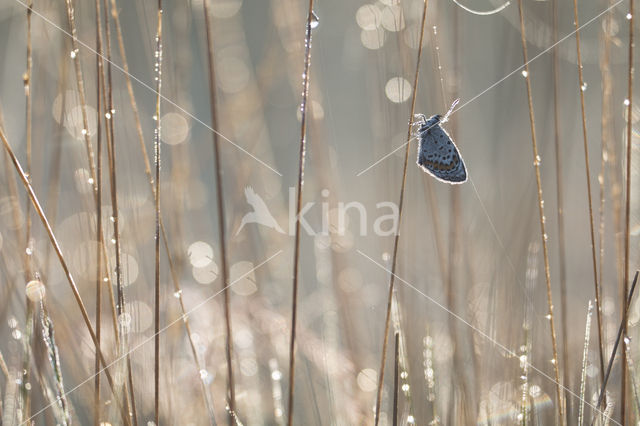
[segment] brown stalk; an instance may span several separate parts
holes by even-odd
[[[598,331],[598,344],[600,367],[600,374],[601,382],[604,378],[603,332],[602,325],[601,300],[600,289],[598,281],[597,261],[592,201],[589,157],[584,95],[584,84],[582,60],[581,54],[579,24],[577,0],[573,0],[575,36],[576,36],[576,46],[579,82],[579,88],[583,137],[583,142],[585,157],[585,168],[588,197],[588,204],[590,228],[592,263],[594,278],[594,285],[596,312]]]
[[[111,14],[114,20],[117,41],[122,62],[122,66],[123,72],[135,123],[140,147],[151,192],[155,201],[156,195],[156,190],[143,134],[138,107],[136,102],[128,66],[128,62],[124,45],[124,41],[117,8],[116,0],[111,0]],[[186,311],[179,279],[173,261],[163,220],[160,213],[159,220],[160,230],[163,242],[167,255],[169,269],[174,287],[175,294],[177,294],[181,312],[184,318],[184,325],[196,368],[196,373],[199,378],[200,371],[202,370],[193,339],[190,324],[186,315]],[[200,382],[205,404],[209,412],[210,419],[212,424],[216,423],[212,405],[207,395],[207,389],[203,382],[199,380]]]
[[[96,249],[96,337],[99,345],[101,345],[102,289],[102,259],[99,254],[103,243],[102,220],[102,132],[102,94],[101,85],[97,83],[97,114],[98,118],[97,125],[97,159],[96,204],[96,233],[98,237]],[[97,49],[96,64],[97,81],[100,81],[100,77],[103,73],[102,54],[102,41],[100,13],[100,0],[95,0],[96,16],[96,45]],[[95,370],[94,390],[94,426],[100,426],[100,420],[100,363],[98,355],[96,351],[94,372]]]
[[[97,337],[90,321],[86,308],[78,290],[77,286],[68,266],[58,242],[39,202],[25,172],[24,171],[10,145],[2,127],[0,127],[0,136],[6,151],[19,175],[35,209],[40,219],[48,234],[50,240],[59,259],[62,268],[69,283],[72,292],[79,308],[88,331],[93,341],[101,362],[110,387],[115,396],[115,389],[112,377],[109,371],[108,366],[98,343]],[[129,419],[121,405],[119,405],[120,410],[124,424],[130,425]]]
[[[558,58],[558,49],[553,49],[552,59],[553,77],[553,100],[554,122],[554,140],[556,175],[556,191],[557,208],[559,264],[560,291],[561,305],[561,323],[562,335],[564,339],[562,347],[563,354],[563,378],[565,386],[569,386],[569,375],[568,332],[568,322],[567,317],[568,313],[566,283],[566,261],[564,215],[564,205],[562,175],[562,159],[560,145],[560,132],[559,125],[560,123],[558,101],[558,85],[559,81]],[[558,42],[558,4],[559,0],[554,0],[553,13],[553,40],[554,44]],[[569,402],[572,400],[566,399],[567,394],[565,391],[565,401]]]
[[[403,205],[406,182],[411,135],[412,131],[412,122],[414,116],[420,65],[421,59],[427,8],[427,0],[423,0],[424,5],[421,23],[421,28],[418,46],[418,51],[413,86],[406,145],[400,194],[398,209],[398,228],[394,240],[392,263],[386,313],[380,369],[377,387],[375,411],[374,424],[377,426],[379,422],[386,360],[386,352],[388,344],[388,337],[390,325],[392,303],[393,297],[399,240],[399,231],[401,224],[403,209]]]
[[[222,270],[222,281],[224,300],[224,309],[226,333],[226,353],[229,399],[229,413],[228,420],[231,425],[236,415],[234,374],[232,361],[233,345],[231,324],[230,297],[228,286],[228,271],[226,247],[225,217],[224,210],[222,175],[218,132],[213,132],[213,143],[216,177],[215,181],[217,198],[218,228],[220,239],[220,246]],[[216,97],[216,83],[214,63],[214,51],[211,21],[207,1],[203,2],[205,19],[207,43],[209,87],[211,118],[211,125],[214,130],[218,128]]]
[[[395,365],[394,374],[394,386],[393,415],[392,422],[393,426],[398,426],[398,408],[399,386],[400,367],[399,362],[399,341],[400,333],[396,331],[395,336],[395,348],[394,367]]]
[[[33,1],[29,0],[26,13],[27,25],[26,66],[26,71],[23,77],[23,81],[26,99],[25,113],[26,119],[26,156],[27,168],[26,172],[30,181],[32,180],[32,100],[31,94],[33,61],[32,60],[32,21]],[[26,308],[26,335],[25,350],[23,356],[23,373],[22,382],[20,386],[23,397],[23,408],[24,418],[30,418],[31,393],[27,388],[27,383],[29,383],[31,372],[31,349],[33,341],[33,337],[34,315],[35,311],[33,302],[27,297],[25,297]],[[31,233],[31,213],[30,204],[27,199],[26,208],[26,231],[24,252],[26,285],[33,277],[33,273],[31,269],[31,261],[32,253],[26,251],[30,249]]]
[[[626,186],[625,209],[625,230],[624,237],[625,241],[624,254],[624,266],[623,297],[626,297],[628,293],[630,245],[630,223],[631,185],[632,122],[633,68],[634,22],[634,1],[630,0],[629,11],[629,31],[628,54],[628,77],[627,106],[626,159]],[[622,345],[622,359],[621,366],[622,370],[621,385],[621,415],[622,423],[625,424],[626,406],[627,358],[627,345]],[[627,336],[627,324],[628,306],[623,298],[623,317],[623,332],[625,339]]]
[[[621,321],[611,355],[608,364],[604,379],[599,392],[598,402],[597,402],[595,407],[598,412],[594,416],[590,425],[593,426],[597,417],[601,413],[599,409],[604,400],[604,396],[606,393],[606,387],[611,371],[613,363],[614,362],[618,347],[622,337],[624,328],[626,327],[627,318],[625,316]],[[638,278],[638,271],[636,271],[632,285],[628,295],[625,299],[624,304],[626,310],[632,301]],[[625,344],[622,345],[624,348]]]
[[[558,357],[556,335],[554,321],[550,271],[546,229],[545,223],[543,193],[542,189],[540,167],[540,162],[538,153],[532,95],[529,69],[523,10],[522,7],[522,0],[518,0],[522,47],[523,51],[524,69],[526,76],[526,82],[528,102],[529,116],[531,129],[532,145],[536,178],[538,202],[545,271],[545,275],[547,291],[547,299],[549,311],[549,317],[553,356],[554,376],[556,387],[556,392],[558,415],[559,422],[564,425],[563,402],[559,373],[559,361]]]
[[[117,162],[114,123],[114,107],[112,90],[113,88],[112,81],[111,38],[109,14],[105,12],[105,28],[106,50],[106,61],[107,77],[102,83],[107,85],[105,93],[107,104],[105,111],[109,114],[107,117],[107,147],[110,187],[111,205],[112,208],[111,217],[113,224],[115,247],[116,268],[117,300],[116,310],[119,317],[125,312],[126,305],[122,277],[121,246],[121,240],[119,222],[119,212],[117,192]],[[121,350],[126,351],[126,364],[129,393],[129,398],[127,402],[130,406],[131,411],[130,414],[133,420],[134,426],[137,426],[137,414],[130,352],[123,347]],[[121,341],[121,344],[128,345],[127,341]],[[105,0],[104,5],[106,11],[108,7]]]
[[[309,92],[311,54],[312,30],[312,21],[314,18],[313,6],[314,0],[309,0],[308,12],[306,24],[305,41],[305,55],[303,73],[303,86],[301,108],[301,119],[299,153],[297,188],[295,232],[293,267],[292,304],[291,330],[289,350],[289,379],[288,402],[288,426],[292,426],[293,422],[294,391],[295,381],[295,361],[298,289],[299,283],[300,231],[300,222],[297,218],[301,211],[302,207],[302,194],[304,179],[304,170],[306,155],[307,104]]]
[[[162,43],[162,1],[158,0],[157,21],[156,50],[155,54],[156,96],[155,116],[156,126],[154,134],[155,167],[155,249],[154,314],[154,410],[155,425],[159,425],[159,376],[160,370],[159,366],[160,356],[160,267],[160,240],[159,236],[160,226],[160,170],[161,158],[160,143],[161,121],[160,113],[161,101],[162,65],[163,46]]]
[[[96,197],[96,185],[97,179],[94,161],[94,155],[88,127],[88,118],[86,108],[86,99],[83,76],[79,56],[78,58],[79,46],[75,22],[75,15],[73,4],[73,0],[65,0],[67,16],[71,32],[72,48],[72,55],[81,109],[85,143],[91,175],[93,180],[92,191],[94,197]],[[113,288],[109,284],[108,289],[111,301],[111,306],[112,320],[116,341],[119,347],[120,338],[117,323],[117,310],[113,295]],[[103,241],[101,252],[95,255],[102,256],[104,264],[108,265],[107,256],[107,248]],[[107,140],[110,136],[109,131],[107,133]],[[103,87],[103,94],[107,90]],[[103,80],[101,84],[105,84]]]

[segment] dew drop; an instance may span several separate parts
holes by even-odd
[[[528,77],[528,72],[527,70],[523,70],[522,72],[522,76],[526,78]]]
[[[587,87],[588,86],[586,82],[584,82],[581,87],[582,92],[583,91],[586,91]]]
[[[315,12],[316,11],[311,11],[311,18],[310,25],[311,29],[314,29],[318,27],[319,25],[319,19]]]
[[[28,282],[26,286],[26,294],[29,299],[33,302],[38,302],[44,298],[45,294],[45,286],[40,280],[36,279]]]
[[[623,103],[624,103],[625,106],[628,106],[630,104],[630,100],[629,99],[625,99]]]
[[[626,15],[626,19],[629,20],[633,19],[632,18],[632,14],[631,13],[627,13]]]

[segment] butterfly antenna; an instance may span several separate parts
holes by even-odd
[[[449,117],[458,103],[459,103],[460,99],[459,98],[455,100],[454,100],[451,106],[445,115],[440,121],[440,123],[443,123],[448,121]]]

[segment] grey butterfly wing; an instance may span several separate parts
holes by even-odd
[[[464,162],[457,148],[448,133],[438,124],[420,131],[420,144],[418,150],[418,157],[417,164],[424,170],[438,179],[445,182],[455,184],[464,183],[467,179],[467,174]]]

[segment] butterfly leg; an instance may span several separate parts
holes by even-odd
[[[423,114],[414,114],[414,120],[417,119],[419,120],[417,120],[412,122],[411,125],[412,126],[418,125],[422,125],[426,123],[427,119],[425,115]]]
[[[410,123],[411,127],[411,132],[414,137],[418,136],[420,131],[416,131],[422,126],[426,123],[426,116],[423,114],[414,114],[414,119],[418,119]]]

